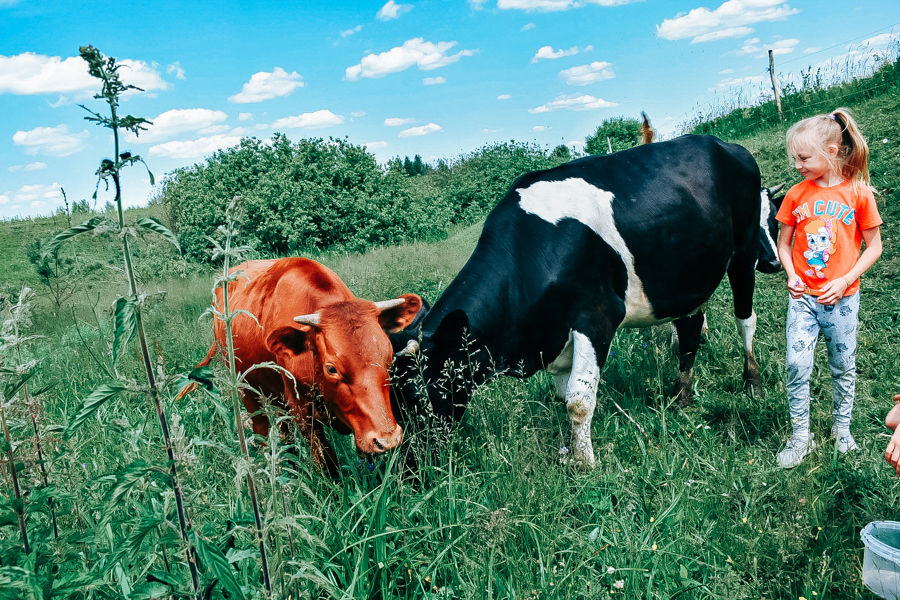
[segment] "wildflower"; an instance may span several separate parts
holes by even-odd
[[[709,430],[711,427],[709,425],[705,425],[704,428],[704,430]]]
[[[822,527],[820,526],[816,528],[818,529],[817,530],[821,531],[822,529]]]
[[[608,566],[606,570],[607,574],[611,575],[615,573],[616,571],[616,569],[614,567],[610,566]]]
[[[655,521],[655,517],[651,517],[650,520],[651,524],[652,523]]]
[[[560,448],[559,453],[561,455],[566,455],[569,453],[569,449],[566,447],[564,446]]]
[[[808,600],[803,596],[799,596],[799,600]]]
[[[724,497],[728,497],[728,493],[722,493],[721,496]]]
[[[657,544],[653,544],[651,547],[651,549],[655,551],[658,547]]]
[[[805,498],[800,498],[799,501],[800,504],[805,504],[806,501]]]
[[[610,355],[614,357],[615,355],[616,357],[616,355],[615,351],[612,351],[611,350]]]
[[[742,521],[744,522],[742,523],[746,523],[747,521],[747,517],[743,517]]]
[[[616,589],[622,589],[624,586],[624,580],[618,580],[613,583],[613,587]]]
[[[646,345],[648,344],[644,343],[641,345],[645,348],[648,346]]]
[[[883,144],[887,144],[889,142],[888,138],[884,138],[882,141]]]

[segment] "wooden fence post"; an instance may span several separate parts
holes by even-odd
[[[783,117],[780,95],[780,90],[777,78],[775,74],[774,65],[774,61],[773,50],[768,50],[769,60],[769,69],[772,85],[772,87],[779,116],[782,121]]]

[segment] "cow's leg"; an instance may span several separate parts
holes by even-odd
[[[749,389],[759,396],[763,396],[764,392],[761,378],[753,349],[753,337],[756,326],[756,316],[753,310],[753,299],[755,280],[755,265],[756,259],[755,255],[749,259],[740,260],[736,256],[728,270],[729,281],[733,291],[734,311],[737,322],[738,330],[743,342],[744,354],[744,372],[743,376],[745,389]]]
[[[263,405],[260,396],[254,392],[247,390],[241,390],[241,397],[244,405],[247,411],[251,415],[251,423],[254,434],[261,436],[264,440],[268,439],[270,424],[268,417],[262,409]]]
[[[702,333],[705,322],[705,315],[701,310],[693,315],[676,320],[672,323],[677,333],[679,358],[679,380],[676,390],[676,402],[681,407],[687,407],[693,402],[692,381],[692,371],[697,352],[702,339]]]
[[[568,378],[565,394],[568,414],[572,431],[572,447],[574,459],[585,466],[593,466],[595,461],[591,436],[591,422],[596,403],[596,397],[600,374],[610,346],[610,341],[595,343],[586,335],[577,331],[573,331],[574,342],[571,373]]]
[[[569,380],[573,364],[573,358],[574,346],[573,333],[570,329],[568,339],[562,351],[558,357],[546,367],[546,371],[552,375],[555,387],[557,397],[561,399],[565,399]]]

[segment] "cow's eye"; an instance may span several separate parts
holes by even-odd
[[[330,375],[334,376],[338,375],[338,371],[334,366],[334,365],[330,363],[326,363],[325,368],[326,373]]]

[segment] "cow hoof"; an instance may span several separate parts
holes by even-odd
[[[766,398],[765,389],[760,381],[746,380],[744,386],[745,391],[749,393],[753,396],[759,398]]]
[[[694,400],[693,393],[691,387],[680,384],[676,387],[675,404],[678,408],[684,409],[692,405]]]

